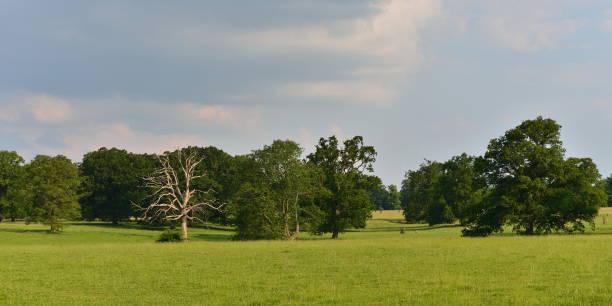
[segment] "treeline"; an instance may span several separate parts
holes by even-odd
[[[584,223],[593,224],[599,207],[612,204],[612,176],[603,181],[596,166],[590,158],[567,158],[560,137],[561,126],[553,120],[540,118],[528,120],[498,138],[491,140],[484,156],[458,155],[443,163],[427,160],[416,170],[407,172],[401,188],[401,202],[407,222],[426,222],[431,225],[459,222],[463,227],[464,236],[484,236],[503,231],[505,226],[511,226],[516,233],[531,235],[561,231],[571,232],[585,230]]]
[[[373,147],[364,145],[363,138],[358,136],[340,143],[335,136],[321,138],[313,153],[304,158],[302,147],[290,140],[278,140],[248,154],[234,156],[214,147],[189,147],[159,155],[130,153],[124,150],[103,148],[86,154],[80,163],[74,163],[62,156],[38,156],[27,164],[16,152],[0,151],[0,219],[23,219],[29,222],[42,222],[51,226],[52,232],[61,230],[62,220],[101,220],[116,223],[129,220],[142,220],[145,215],[142,210],[156,201],[167,201],[171,199],[167,194],[158,194],[146,183],[152,174],[169,170],[161,168],[161,156],[167,159],[173,175],[177,176],[177,190],[187,188],[203,191],[186,202],[219,203],[220,210],[211,205],[186,213],[190,224],[211,222],[236,226],[236,239],[295,239],[302,230],[317,234],[330,233],[335,238],[346,229],[364,227],[373,209],[391,209],[399,206],[399,194],[394,186],[385,187],[379,178],[372,175],[376,152]],[[161,223],[180,223],[181,216],[157,208],[147,221]],[[185,166],[183,157],[188,155],[203,159],[193,169],[193,179],[187,183],[180,168]]]
[[[376,151],[358,136],[340,143],[336,137],[321,138],[311,154],[304,157],[304,149],[291,140],[277,140],[245,155],[233,156],[215,147],[189,147],[160,155],[131,153],[117,148],[104,148],[85,154],[81,163],[75,163],[62,156],[38,156],[28,163],[15,152],[0,151],[0,220],[48,223],[52,231],[60,231],[64,220],[98,220],[116,223],[129,220],[181,225],[187,238],[187,226],[199,223],[213,223],[235,226],[237,239],[295,239],[304,230],[316,234],[331,233],[334,238],[347,229],[364,227],[373,210],[402,208],[407,222],[425,222],[431,225],[458,223],[464,226],[463,234],[467,236],[484,236],[501,231],[507,226],[521,234],[537,234],[555,231],[584,231],[584,223],[592,223],[599,207],[612,204],[612,177],[602,180],[594,162],[588,158],[567,158],[560,137],[560,127],[554,120],[539,118],[527,121],[490,142],[487,152],[482,156],[458,155],[445,162],[425,161],[419,169],[407,172],[400,191],[393,185],[386,186],[380,179],[372,174]]]

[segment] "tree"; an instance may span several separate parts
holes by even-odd
[[[387,188],[389,195],[389,209],[394,210],[400,210],[401,208],[400,193],[398,190],[396,185],[392,184],[387,187]]]
[[[200,190],[195,187],[198,179],[203,178],[205,174],[197,171],[199,165],[202,163],[203,159],[196,150],[190,149],[176,151],[172,153],[168,152],[157,157],[161,166],[151,175],[145,178],[146,185],[152,192],[151,196],[152,200],[148,205],[137,205],[137,208],[143,212],[143,217],[168,221],[180,221],[182,229],[183,238],[188,240],[188,221],[193,220],[203,221],[197,215],[206,207],[218,210],[224,205],[217,203],[209,197],[213,190]]]
[[[372,146],[364,146],[362,136],[356,136],[343,142],[344,147],[340,148],[336,137],[332,136],[326,139],[321,137],[314,153],[308,156],[309,162],[321,169],[324,177],[323,186],[329,191],[317,199],[316,203],[322,213],[317,226],[313,228],[313,232],[317,234],[331,232],[333,239],[337,239],[340,233],[350,227],[361,228],[365,227],[366,221],[371,215],[372,204],[365,189],[372,187],[373,179],[365,174],[365,172],[373,172],[373,164],[375,160],[376,152]]]
[[[9,218],[13,222],[23,209],[27,201],[27,197],[26,186],[24,176],[24,159],[15,152],[13,151],[0,151],[0,222],[5,218]]]
[[[376,210],[383,210],[392,209],[391,197],[387,188],[378,177],[372,179],[375,181],[371,187],[367,189],[368,196],[374,205]]]
[[[475,167],[475,162],[476,158],[463,153],[450,159],[442,164],[442,172],[438,182],[436,190],[437,198],[444,201],[450,211],[446,216],[454,216],[453,220],[458,219],[463,223],[465,222],[466,212],[469,207],[480,201],[482,197],[483,189],[486,185],[484,179],[478,172]]]
[[[232,198],[236,193],[244,180],[244,174],[240,169],[236,158],[227,153],[222,150],[212,146],[206,147],[189,147],[182,150],[193,151],[197,151],[197,154],[203,158],[205,162],[200,163],[195,170],[200,173],[207,173],[204,177],[194,181],[194,185],[197,189],[210,191],[207,197],[212,200],[222,203],[229,203]],[[204,220],[224,224],[228,222],[228,215],[226,211],[219,210],[204,206],[200,214]]]
[[[402,206],[404,210],[403,214],[407,222],[420,222],[434,219],[432,214],[438,211],[433,208],[439,199],[437,192],[437,186],[442,173],[442,165],[438,162],[426,160],[418,170],[409,171],[405,174],[405,178],[402,183],[401,200],[402,198]]]
[[[244,185],[235,200],[235,220],[237,227],[236,239],[296,239],[299,235],[302,222],[301,217],[304,213],[300,203],[305,196],[311,196],[317,186],[313,169],[300,159],[303,149],[295,142],[288,140],[275,140],[271,145],[267,145],[262,149],[253,151],[249,156],[251,163],[252,170],[251,182]]]
[[[100,148],[96,151],[87,153],[84,157],[80,167],[83,178],[83,191],[86,195],[80,200],[83,211],[83,216],[88,219],[99,219],[111,221],[115,224],[136,215],[132,203],[140,202],[146,195],[143,178],[154,170],[154,164],[155,160],[153,156],[129,153],[125,150]]]
[[[54,157],[39,155],[26,167],[28,181],[30,186],[29,191],[32,196],[32,213],[30,217],[32,221],[41,222],[50,226],[50,232],[58,232],[62,230],[62,221],[76,218],[80,216],[80,207],[78,201],[79,198],[78,191],[80,183],[80,178],[78,168],[66,157],[59,155]]]
[[[600,176],[594,163],[589,159],[564,158],[565,153],[560,137],[560,126],[553,120],[540,117],[534,120],[527,120],[517,127],[506,132],[502,137],[491,140],[485,155],[476,161],[487,181],[490,190],[481,203],[471,208],[463,234],[483,236],[502,231],[505,224],[512,225],[514,231],[526,235],[563,231],[583,230],[583,222],[592,223],[597,213],[597,208],[605,203],[605,197],[602,189],[597,182]]]
[[[608,199],[607,206],[612,207],[612,174],[605,180],[605,184],[604,182],[605,187],[604,187],[608,196]]]

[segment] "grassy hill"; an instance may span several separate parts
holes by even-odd
[[[503,304],[609,304],[612,299],[612,226],[599,224],[596,230],[583,234],[522,237],[507,233],[487,238],[460,238],[460,227],[450,226],[427,227],[421,224],[403,224],[400,212],[376,213],[366,229],[347,232],[337,242],[325,237],[304,236],[301,241],[266,241],[242,242],[228,241],[233,233],[227,228],[193,228],[191,241],[178,244],[159,244],[153,242],[161,229],[146,229],[136,226],[113,226],[101,223],[74,223],[61,234],[47,234],[44,225],[0,223],[0,304],[105,304],[123,305],[202,304],[339,304],[344,305],[447,304],[480,305]],[[399,227],[407,228],[405,234],[399,234]],[[601,211],[612,215],[612,210]]]

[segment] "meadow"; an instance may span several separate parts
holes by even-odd
[[[227,228],[192,228],[190,242],[168,244],[154,243],[160,228],[144,228],[134,225],[113,226],[105,223],[73,223],[60,234],[48,234],[45,225],[0,222],[0,305],[44,304],[143,305],[184,304],[228,305],[233,304],[258,305],[282,304],[397,305],[440,305],[545,304],[566,305],[583,304],[610,305],[612,297],[612,224],[601,225],[602,217],[597,218],[597,228],[582,234],[560,234],[532,237],[517,236],[509,232],[485,238],[460,238],[460,227],[450,225],[431,227],[421,224],[405,224],[399,211],[375,212],[366,229],[350,231],[341,235],[339,240],[305,235],[298,241],[231,241],[232,230]],[[612,209],[603,209],[600,214],[612,214]],[[405,234],[399,234],[402,227],[406,229]]]

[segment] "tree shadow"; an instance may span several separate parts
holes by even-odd
[[[0,232],[20,233],[51,233],[50,230],[46,229],[16,229],[2,228],[1,227]]]
[[[208,233],[193,233],[195,234],[190,234],[190,236],[189,240],[194,241],[194,240],[201,241],[231,241],[233,236],[229,235],[220,234]]]
[[[78,222],[74,223],[70,223],[71,226],[89,226],[106,228],[121,229],[147,230],[156,231],[160,231],[168,228],[168,226],[166,225],[141,224],[135,223],[123,223],[115,224],[111,223],[91,222]]]

